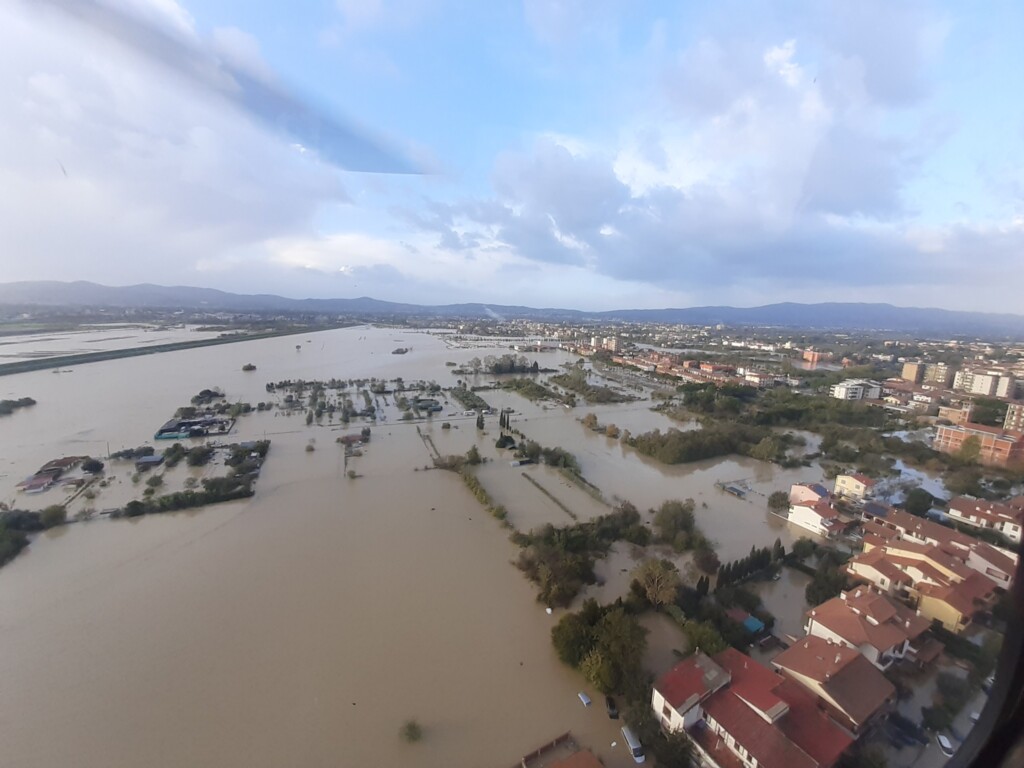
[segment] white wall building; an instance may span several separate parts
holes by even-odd
[[[859,379],[850,379],[831,386],[829,390],[829,395],[834,398],[844,400],[878,399],[881,395],[881,384],[875,381]]]

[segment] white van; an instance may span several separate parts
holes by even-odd
[[[642,745],[640,741],[628,726],[623,726],[621,732],[626,745],[630,752],[634,760],[637,764],[641,764],[645,762],[645,754]]]

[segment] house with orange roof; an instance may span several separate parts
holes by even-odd
[[[1024,527],[1024,509],[1007,504],[979,499],[968,496],[957,496],[950,501],[948,507],[948,516],[957,522],[976,527],[998,531],[1010,541],[1020,544]]]
[[[844,517],[839,510],[828,500],[823,499],[816,501],[803,501],[791,502],[787,518],[790,522],[825,538],[834,538],[847,529],[851,521]]]
[[[818,706],[816,697],[791,680],[730,647],[711,658],[699,652],[678,664],[655,683],[652,706],[662,728],[668,731],[685,729],[705,764],[719,768],[754,766],[761,768],[831,768],[854,740],[850,734],[831,720]]]
[[[820,704],[837,723],[854,733],[860,732],[877,717],[886,712],[896,697],[896,689],[883,673],[858,651],[827,639],[811,635],[800,640],[772,660],[772,666],[784,676],[792,679],[817,698]]]
[[[855,648],[880,670],[887,670],[895,661],[914,656],[917,650],[923,646],[922,637],[930,626],[930,621],[907,607],[868,587],[857,587],[819,605],[806,613],[805,633]]]
[[[837,475],[835,479],[834,490],[835,495],[857,501],[862,501],[870,497],[874,491],[876,481],[866,475],[859,473]]]

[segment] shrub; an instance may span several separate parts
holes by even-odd
[[[402,740],[408,743],[414,743],[420,741],[423,736],[423,729],[415,719],[410,719],[404,723],[400,730],[400,736]]]
[[[43,510],[40,514],[40,521],[44,528],[50,528],[62,525],[66,522],[67,516],[66,508],[62,505],[51,505]]]

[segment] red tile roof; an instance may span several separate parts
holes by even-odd
[[[731,682],[728,690],[749,704],[774,719],[785,710],[785,702],[773,691],[783,680],[772,670],[733,648],[729,648],[714,656],[715,661],[731,675]]]
[[[1021,523],[1024,519],[1024,509],[1012,507],[1008,504],[978,499],[966,496],[957,496],[950,501],[948,507],[950,511],[957,511],[964,517],[968,518],[972,516],[979,517],[992,522],[1004,521]]]
[[[867,720],[895,695],[895,688],[876,667],[857,651],[818,637],[809,636],[802,639],[775,658],[772,663],[781,669],[816,681],[840,709],[844,711],[853,723],[859,725]]]
[[[776,691],[789,707],[789,712],[776,724],[787,737],[818,762],[820,768],[830,768],[854,740],[848,733],[833,723],[818,706],[816,697],[812,695],[798,683],[786,677]]]
[[[753,756],[761,768],[817,768],[817,762],[784,735],[782,731],[767,722],[729,689],[709,699],[705,704],[706,715],[714,720]]]
[[[588,750],[582,750],[551,764],[551,768],[603,768],[603,764],[600,761],[593,753]]]
[[[670,706],[678,710],[685,704],[687,709],[712,692],[720,688],[729,681],[728,673],[703,653],[699,652],[677,664],[656,682],[655,689],[663,696]]]
[[[859,588],[832,599],[810,610],[806,615],[816,622],[856,647],[868,645],[883,653],[918,636],[928,629],[930,622],[870,589]]]
[[[921,585],[919,589],[922,595],[926,595],[945,602],[966,617],[972,616],[979,608],[976,602],[985,600],[993,594],[994,584],[985,576],[977,572],[973,572],[970,576],[962,582],[946,586],[940,586],[927,584]]]

